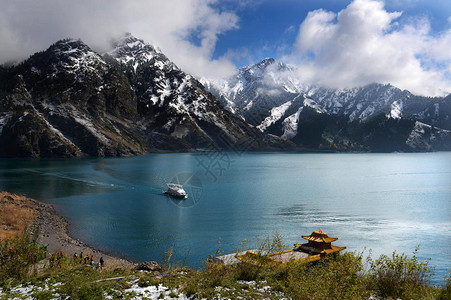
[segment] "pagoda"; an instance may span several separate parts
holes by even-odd
[[[305,252],[311,254],[319,254],[322,256],[320,257],[330,254],[338,252],[342,250],[346,249],[346,247],[340,247],[331,244],[339,238],[330,237],[325,233],[320,230],[320,232],[316,231],[312,232],[312,234],[308,236],[302,236],[302,238],[307,240],[308,242],[304,244],[296,244],[294,245],[297,251]]]
[[[269,264],[280,263],[285,263],[292,261],[313,262],[321,259],[330,254],[337,253],[342,250],[346,249],[346,247],[340,247],[331,244],[339,238],[329,237],[327,234],[323,233],[320,228],[320,232],[314,231],[310,236],[301,236],[309,242],[302,244],[295,244],[293,249],[272,253],[263,253],[258,250],[243,251],[239,253],[226,255],[217,258],[225,264],[233,264],[243,262],[258,264],[265,262]]]

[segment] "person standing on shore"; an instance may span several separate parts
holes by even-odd
[[[101,257],[99,261],[99,268],[100,270],[103,269],[104,263],[103,257]]]

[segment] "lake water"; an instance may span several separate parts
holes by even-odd
[[[216,251],[221,239],[221,251],[232,253],[243,240],[248,239],[245,248],[255,247],[256,241],[279,231],[287,245],[302,241],[301,236],[320,228],[331,236],[340,238],[334,244],[347,247],[350,252],[372,249],[374,258],[382,254],[391,255],[394,250],[411,255],[416,246],[420,245],[420,259],[432,258],[430,264],[436,266],[434,282],[441,283],[451,267],[451,152],[402,154],[342,154],[220,153],[152,154],[142,157],[103,159],[0,159],[0,189],[27,195],[53,204],[59,214],[68,219],[72,235],[100,249],[135,260],[155,260],[161,262],[166,250],[173,248],[177,259],[181,261],[187,257],[187,265],[201,267],[202,260]],[[183,183],[190,197],[182,202],[168,197],[162,193],[165,183],[170,181]]]

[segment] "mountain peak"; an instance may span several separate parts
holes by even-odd
[[[59,56],[73,56],[82,53],[87,53],[91,52],[94,53],[94,51],[87,45],[79,39],[64,39],[58,41],[49,47],[48,51],[53,54]]]
[[[138,65],[148,62],[155,58],[165,64],[171,65],[172,68],[175,68],[166,56],[158,49],[140,39],[137,38],[130,33],[125,33],[122,37],[112,42],[113,50],[107,53],[118,61],[127,65],[132,65],[135,71]]]
[[[133,49],[145,47],[147,45],[144,41],[137,38],[130,33],[128,32],[121,37],[113,41],[112,44],[115,48],[126,48]]]
[[[24,62],[24,66],[31,68],[32,71],[38,74],[56,74],[59,72],[66,71],[70,73],[76,73],[80,70],[84,69],[95,70],[93,69],[105,70],[107,67],[105,62],[100,55],[95,52],[87,45],[79,39],[64,39],[58,41],[50,46],[46,51],[37,53]]]
[[[255,64],[249,65],[246,66],[241,68],[242,71],[251,71],[251,73],[255,72],[258,70],[263,71],[267,68],[272,65],[276,62],[276,60],[272,58],[266,58]]]
[[[276,62],[274,58],[266,58],[262,60],[258,63],[255,65],[261,68],[265,68],[269,66],[270,65],[274,64]]]

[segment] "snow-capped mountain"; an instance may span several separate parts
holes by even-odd
[[[245,67],[229,80],[204,83],[218,98],[208,91],[198,80],[182,71],[159,50],[129,34],[113,42],[111,51],[101,56],[80,40],[65,39],[57,42],[44,51],[35,54],[18,66],[0,67],[0,157],[54,157],[138,155],[151,151],[181,151],[203,149],[216,151],[229,150],[289,150],[298,149],[336,151],[422,151],[451,149],[450,116],[450,96],[441,99],[418,97],[390,86],[377,84],[357,89],[331,90],[304,85],[296,79],[297,70],[272,59],[266,59],[256,65]]]
[[[124,37],[114,42],[114,49],[105,55],[108,60],[115,59],[120,69],[126,74],[138,97],[138,107],[146,133],[152,143],[157,145],[161,149],[175,147],[168,141],[172,141],[179,150],[185,144],[188,148],[204,148],[213,143],[222,148],[229,148],[244,144],[252,150],[262,146],[263,136],[259,131],[252,128],[244,121],[222,107],[219,101],[209,92],[193,77],[182,71],[163,54],[152,46],[126,33]]]
[[[0,139],[0,152],[2,156],[48,157],[59,156],[65,157],[86,155],[96,156],[134,155],[142,153],[147,144],[145,137],[134,124],[138,120],[137,109],[137,99],[125,76],[115,68],[106,63],[103,58],[81,41],[68,39],[57,42],[45,51],[37,53],[18,66],[3,70],[1,77],[3,82],[7,82],[2,89],[0,101],[0,117],[3,121]]]
[[[416,96],[407,91],[403,91],[389,84],[371,84],[363,87],[347,89],[330,89],[304,84],[298,80],[298,72],[295,68],[273,59],[267,58],[256,64],[241,68],[236,75],[224,80],[209,81],[203,78],[203,83],[212,93],[218,97],[225,107],[239,114],[247,121],[263,132],[272,134],[295,141],[304,141],[298,137],[301,123],[307,126],[302,118],[307,116],[305,109],[312,109],[317,114],[322,114],[321,119],[327,123],[326,118],[333,120],[343,116],[356,127],[360,122],[368,122],[380,114],[396,119],[404,118],[413,119],[423,123],[428,123],[435,126],[441,125],[443,129],[451,130],[449,120],[450,112],[450,98],[433,98]],[[331,140],[330,137],[322,140],[330,144],[338,144]],[[399,123],[390,123],[398,127]]]
[[[297,81],[292,69],[283,63],[278,62],[271,58],[267,58],[257,64],[248,66],[241,68],[237,74],[226,80],[209,81],[205,79],[200,80],[221,102],[227,109],[244,117],[247,122],[255,126],[261,125],[265,118],[269,116],[268,113],[272,108],[277,107],[297,97],[302,91],[300,82]]]
[[[363,87],[344,89],[330,89],[304,84],[298,78],[298,73],[295,68],[270,58],[266,58],[259,63],[241,68],[236,75],[224,80],[209,81],[203,78],[202,83],[224,103],[226,107],[231,107],[247,119],[247,115],[255,115],[247,112],[258,110],[265,118],[269,116],[271,109],[292,100],[300,95],[312,99],[328,113],[333,114],[340,114],[349,116],[351,120],[359,119],[366,120],[380,113],[384,113],[394,118],[420,116],[422,112],[431,106],[440,103],[443,98],[435,98],[416,96],[405,90],[401,90],[389,84],[371,84]],[[261,121],[254,126],[261,125]],[[251,124],[257,120],[251,120]]]
[[[81,41],[68,39],[57,42],[44,51],[35,54],[18,66],[0,69],[0,156],[48,157],[95,156],[115,156],[143,154],[149,151],[169,150],[174,151],[192,150],[205,148],[224,149],[258,149],[266,147],[262,133],[228,111],[224,110],[218,100],[212,95],[195,79],[178,68],[160,51],[129,34],[114,42],[112,51],[102,57]]]

